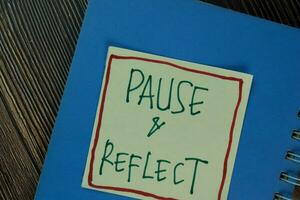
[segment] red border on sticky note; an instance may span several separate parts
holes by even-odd
[[[95,153],[99,138],[99,133],[101,126],[102,118],[106,96],[110,75],[112,61],[113,59],[126,60],[137,60],[166,65],[178,69],[195,73],[205,75],[219,79],[234,81],[239,83],[239,94],[237,104],[236,104],[231,124],[229,135],[229,139],[223,165],[223,173],[221,182],[219,187],[218,196],[218,200],[220,200],[222,195],[223,188],[224,186],[227,173],[227,165],[229,156],[231,149],[234,129],[236,121],[238,111],[242,98],[243,80],[239,78],[220,75],[218,74],[184,67],[170,62],[158,60],[139,57],[129,56],[121,56],[112,54],[109,58],[106,75],[105,76],[105,80],[102,95],[97,125],[96,130],[96,134],[94,138],[93,145],[91,152],[90,163],[89,167],[88,180],[88,185],[93,188],[99,189],[110,190],[132,193],[161,200],[164,199],[174,200],[176,198],[166,197],[160,196],[155,194],[139,190],[132,189],[119,187],[109,186],[97,185],[93,183],[93,168],[95,156]]]

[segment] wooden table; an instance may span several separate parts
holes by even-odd
[[[87,5],[87,0],[1,0],[0,5],[0,124],[0,199],[33,199],[40,172],[42,167],[50,136],[63,91],[78,35]],[[300,27],[300,0],[205,0],[208,2],[250,14],[262,17],[292,26]]]

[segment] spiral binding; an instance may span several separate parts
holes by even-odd
[[[300,178],[294,176],[289,174],[288,172],[282,172],[280,173],[280,177],[279,179],[284,182],[291,184],[295,186],[300,186]],[[298,163],[300,164],[300,154],[298,154],[292,151],[287,151],[285,158],[293,162]],[[287,197],[280,193],[275,193],[274,196],[273,200],[292,200],[292,198]],[[292,133],[292,138],[300,141],[300,130],[293,130]],[[299,119],[300,117],[300,110],[299,110],[297,115]]]
[[[292,134],[292,138],[298,140],[300,140],[300,130],[293,130]]]

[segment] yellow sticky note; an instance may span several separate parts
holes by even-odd
[[[252,80],[252,75],[203,65],[124,49],[114,47],[110,47],[108,51],[105,72],[89,151],[82,186],[86,188],[143,199],[226,199],[228,192],[248,97]]]

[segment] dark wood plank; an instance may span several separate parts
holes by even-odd
[[[70,64],[87,3],[85,0],[77,1],[70,0],[66,1],[58,1],[36,0],[16,1],[0,1],[0,8],[0,86],[0,137],[1,141],[0,152],[0,199],[32,199],[43,162],[59,103],[67,76]]]
[[[35,187],[37,183],[39,175],[38,169],[35,167],[30,154],[28,154],[28,150],[26,149],[26,145],[23,144],[23,140],[20,136],[20,130],[17,129],[13,121],[11,120],[10,113],[3,101],[0,98],[0,113],[1,117],[0,136],[0,150],[1,154],[0,159],[0,184],[1,182],[0,197],[2,199],[32,199],[35,191]]]
[[[300,1],[298,0],[242,0],[202,0],[202,1],[218,5],[238,11],[242,12],[262,18],[274,21],[280,23],[295,27],[300,27]]]
[[[64,0],[60,1],[38,0],[1,0],[0,6],[0,120],[0,199],[32,199],[41,169],[52,129],[62,94],[84,14],[87,4],[87,0]],[[205,1],[246,13],[300,28],[300,0],[205,0]]]

